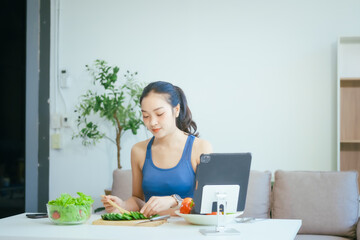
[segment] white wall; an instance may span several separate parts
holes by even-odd
[[[75,120],[72,112],[80,94],[89,88],[91,80],[84,67],[100,57],[124,70],[135,70],[139,72],[139,80],[149,82],[159,80],[169,81],[183,88],[202,138],[210,140],[216,152],[253,152],[252,168],[260,170],[336,170],[336,43],[339,36],[360,35],[360,0],[291,1],[285,0],[264,1],[214,0],[105,0],[60,0],[59,66],[68,70],[73,80],[71,88],[63,90],[66,106],[59,93],[55,100],[55,89],[54,76],[51,80],[51,112],[67,113]],[[82,191],[98,199],[104,188],[110,187],[112,182],[111,172],[116,166],[116,150],[114,145],[105,140],[93,148],[84,148],[78,140],[71,140],[72,129],[61,129],[63,149],[50,151],[50,199],[56,198],[60,193]],[[128,133],[122,139],[122,162],[125,169],[130,168],[130,149],[133,144],[152,135],[142,130],[136,137]]]

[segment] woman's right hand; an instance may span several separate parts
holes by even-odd
[[[101,200],[105,208],[106,212],[111,213],[120,213],[119,209],[116,208],[111,205],[108,200],[110,200],[119,206],[123,208],[122,204],[123,206],[124,201],[116,196],[109,195],[103,196]]]

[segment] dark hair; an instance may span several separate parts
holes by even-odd
[[[158,82],[153,82],[147,85],[144,89],[140,98],[140,105],[143,99],[151,92],[166,94],[168,95],[167,100],[172,107],[176,107],[180,103],[180,113],[176,120],[176,126],[181,130],[187,133],[198,137],[200,133],[197,133],[197,127],[196,123],[192,119],[192,115],[187,103],[186,97],[185,97],[184,93],[180,87],[175,86],[170,83],[162,81],[156,81]]]

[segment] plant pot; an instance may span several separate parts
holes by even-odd
[[[110,189],[104,189],[105,196],[106,195],[112,195],[112,190]]]

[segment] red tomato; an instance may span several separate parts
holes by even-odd
[[[60,214],[56,211],[54,211],[52,215],[52,218],[55,219],[55,220],[60,218]]]
[[[207,215],[217,215],[217,212],[214,212],[206,214]],[[220,212],[220,215],[223,215],[223,212]]]
[[[217,215],[217,212],[214,212],[206,214],[207,215]]]
[[[184,199],[183,199],[180,209],[180,213],[185,214],[189,214],[194,205],[194,202],[192,198],[186,198]]]

